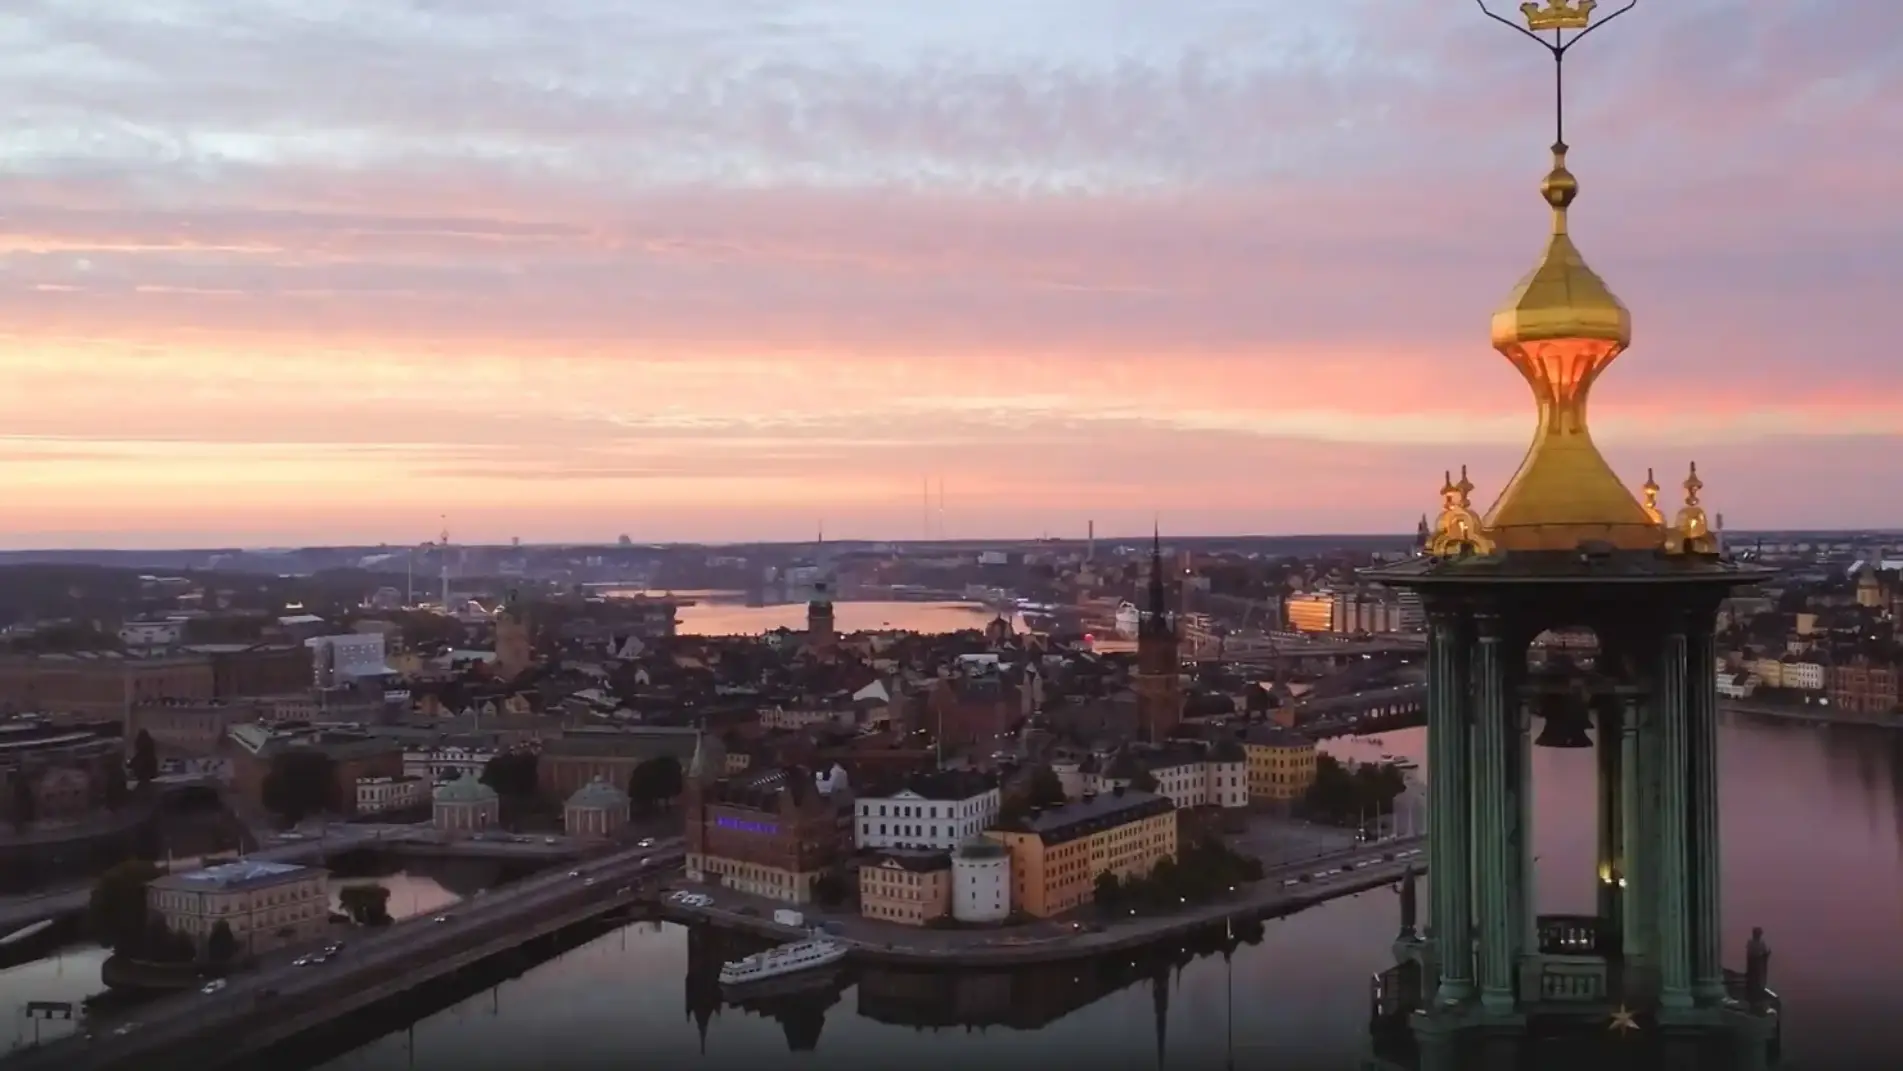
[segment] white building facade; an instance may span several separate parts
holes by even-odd
[[[432,782],[418,776],[359,778],[356,783],[356,815],[367,815],[398,811],[421,807],[430,803]]]
[[[982,836],[976,836],[966,841],[952,855],[952,916],[961,923],[995,923],[1004,921],[1011,912],[1011,863],[1009,853],[1005,846]]]
[[[498,749],[468,746],[442,745],[406,749],[403,756],[404,770],[407,775],[422,778],[433,784],[462,777],[479,778],[489,762],[499,753]]]
[[[330,688],[358,677],[375,676],[388,673],[386,637],[382,632],[338,634],[312,637],[304,642],[312,650],[314,671],[313,685],[319,688]]]
[[[996,783],[979,775],[961,776],[959,771],[951,771],[915,780],[912,785],[889,797],[855,800],[855,844],[860,849],[917,849],[949,852],[990,826],[999,813],[1002,798]]]

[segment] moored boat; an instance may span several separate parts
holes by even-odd
[[[726,988],[738,988],[802,972],[814,971],[837,964],[845,958],[848,950],[845,945],[825,936],[816,934],[811,937],[750,955],[724,964],[719,972],[719,984]]]

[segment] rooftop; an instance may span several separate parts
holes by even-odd
[[[990,775],[976,770],[945,770],[911,775],[892,789],[889,798],[901,796],[907,793],[922,799],[937,801],[954,801],[970,799],[997,789],[997,780]],[[865,798],[876,798],[868,794]]]
[[[1168,798],[1140,791],[1126,789],[1092,796],[1056,807],[1039,810],[1009,821],[1002,821],[995,827],[1002,833],[1037,834],[1045,844],[1062,843],[1137,820],[1171,813],[1176,808]]]
[[[154,880],[151,886],[179,890],[234,890],[270,885],[315,875],[321,872],[313,868],[280,862],[241,860],[181,874],[166,875]]]
[[[939,851],[909,850],[886,850],[878,853],[879,865],[896,867],[910,872],[923,873],[948,869],[952,863],[949,854]]]

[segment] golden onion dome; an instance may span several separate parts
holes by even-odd
[[[1593,382],[1631,342],[1630,317],[1626,308],[1588,266],[1568,235],[1567,211],[1578,195],[1578,182],[1566,167],[1566,145],[1554,145],[1554,164],[1540,188],[1553,213],[1553,229],[1542,259],[1492,318],[1492,343],[1522,375],[1534,393],[1539,416],[1535,439],[1521,465],[1483,521],[1487,534],[1501,550],[1572,550],[1587,541],[1605,542],[1622,549],[1651,549],[1663,546],[1664,530],[1612,470],[1591,439],[1587,423],[1587,400]]]

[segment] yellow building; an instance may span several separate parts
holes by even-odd
[[[1289,626],[1292,631],[1306,633],[1327,633],[1333,629],[1335,613],[1335,599],[1332,593],[1323,592],[1290,595],[1285,601],[1285,610]]]
[[[330,904],[326,869],[277,862],[239,861],[185,873],[162,876],[147,884],[147,909],[173,931],[190,937],[202,952],[219,922],[229,927],[240,953],[255,954],[321,937],[327,932]]]
[[[1105,794],[1087,794],[1078,801],[1046,809],[997,825],[986,834],[1004,845],[1011,856],[1012,909],[1034,917],[1050,917],[1092,902],[1097,877],[1107,871],[1123,878],[1146,876],[1159,860],[1177,854],[1177,822],[1174,804],[1166,797],[1120,788]]]
[[[1314,781],[1316,769],[1316,747],[1312,740],[1280,726],[1270,725],[1250,726],[1242,740],[1247,755],[1248,789],[1251,802],[1288,802],[1299,798]]]
[[[859,868],[859,895],[862,916],[868,919],[917,926],[950,915],[952,879],[950,856],[942,852],[891,852],[866,863]]]

